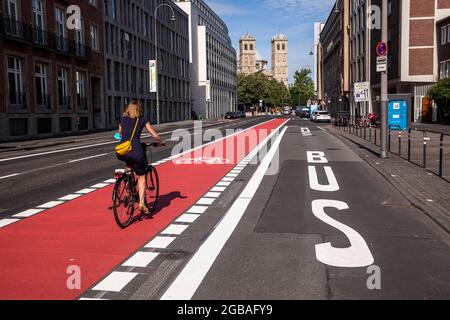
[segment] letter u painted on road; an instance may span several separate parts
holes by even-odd
[[[327,166],[324,167],[325,172],[328,180],[328,184],[324,185],[319,183],[316,169],[314,166],[308,166],[308,172],[309,176],[310,188],[317,191],[333,192],[339,190],[339,186],[331,167]]]
[[[329,216],[325,212],[325,208],[335,208],[339,210],[344,210],[349,208],[347,204],[344,202],[333,200],[314,200],[312,203],[312,210],[314,215],[319,219],[344,233],[350,242],[350,247],[346,248],[336,248],[332,246],[330,242],[315,245],[316,254],[316,258],[323,263],[329,265],[340,267],[365,267],[373,264],[374,259],[365,241],[360,234],[348,226],[337,221]]]

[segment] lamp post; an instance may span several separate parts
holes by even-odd
[[[157,125],[158,129],[160,126],[160,117],[159,90],[159,72],[158,49],[158,45],[157,24],[157,10],[162,7],[166,6],[170,8],[172,12],[171,21],[175,21],[175,12],[172,6],[166,3],[160,3],[154,10],[154,25],[155,47],[155,57],[156,77],[156,103]]]

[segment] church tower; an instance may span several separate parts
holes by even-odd
[[[272,74],[275,79],[284,83],[288,88],[288,39],[286,35],[280,34],[276,34],[272,39]]]
[[[239,42],[240,46],[239,72],[248,75],[257,72],[256,67],[256,39],[252,35],[247,32],[246,34],[242,36]]]

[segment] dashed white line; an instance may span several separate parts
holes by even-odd
[[[221,192],[225,191],[226,187],[216,187],[218,186],[214,187],[210,190],[213,192]]]
[[[157,236],[147,244],[143,247],[148,248],[165,249],[169,245],[176,239],[175,237],[165,236]]]
[[[161,232],[161,234],[168,234],[175,235],[179,235],[187,229],[188,225],[184,225],[172,224],[171,225]]]
[[[58,200],[69,201],[77,198],[83,195],[81,194],[70,194],[65,196],[64,196],[58,199]]]
[[[21,219],[1,219],[0,222],[0,228],[16,222],[20,220]]]
[[[2,179],[4,179],[20,175],[20,173],[16,173],[12,174],[0,177],[0,181]]]
[[[209,191],[211,192],[207,192],[204,196],[204,197],[211,198],[215,198],[219,197],[221,193],[219,192],[215,192]]]
[[[192,214],[186,213],[182,215],[174,222],[190,223],[194,222],[200,215],[196,214]]]
[[[37,206],[37,208],[47,209],[52,208],[61,204],[65,202],[63,201],[50,201],[46,203],[41,205]]]
[[[104,183],[109,183],[109,184],[117,182],[116,181],[116,179],[107,179],[109,180],[105,180]]]
[[[96,190],[97,189],[86,188],[81,190],[80,190],[74,193],[84,194],[87,194],[92,192]]]
[[[15,217],[22,218],[29,217],[36,214],[41,212],[45,210],[43,209],[30,209],[25,211],[24,211],[14,215],[12,216]]]
[[[68,161],[68,163],[73,163],[82,161],[91,159],[104,156],[108,154],[107,153],[103,153],[103,154],[96,155],[82,158]]]
[[[110,184],[104,183],[100,183],[96,184],[88,188],[96,188],[96,189],[105,187],[109,185]]]
[[[126,261],[122,264],[122,266],[129,267],[147,267],[159,254],[160,253],[152,252],[143,252],[141,251],[136,253]]]
[[[230,185],[232,183],[228,181],[221,181],[217,183],[217,186],[224,186],[226,187]]]
[[[138,275],[138,273],[130,272],[122,272],[114,271],[92,289],[98,291],[104,291],[119,292],[132,280]]]
[[[197,201],[197,204],[202,205],[211,205],[213,203],[215,199],[213,198],[202,198]]]
[[[204,213],[208,208],[207,206],[200,206],[196,205],[192,207],[188,210],[187,209],[187,213],[191,213],[200,214]]]

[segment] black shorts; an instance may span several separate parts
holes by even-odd
[[[128,167],[132,168],[133,172],[138,176],[142,176],[146,174],[147,164],[147,160],[145,159],[135,159],[124,156],[117,155],[118,159],[125,162]]]

